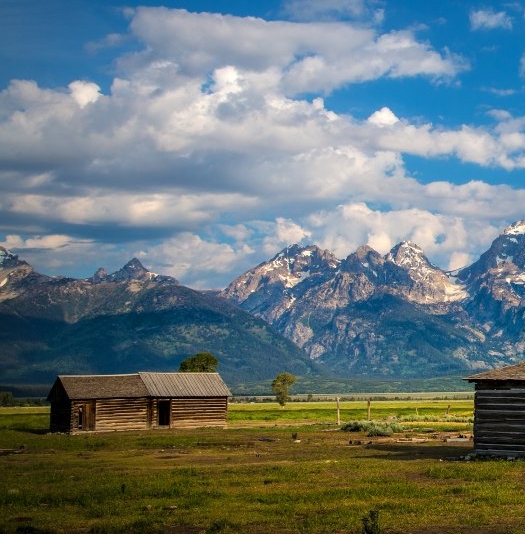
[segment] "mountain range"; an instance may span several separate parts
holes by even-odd
[[[174,278],[155,274],[145,269],[139,260],[133,259],[117,272],[108,274],[101,268],[88,280],[46,276],[35,272],[30,265],[0,246],[0,387],[15,390],[42,392],[42,385],[49,388],[57,374],[106,374],[136,372],[140,370],[177,371],[183,359],[200,352],[211,352],[220,360],[218,371],[229,384],[269,379],[284,370],[302,376],[315,374],[315,364],[294,344],[277,333],[264,321],[212,294],[193,290],[182,285]]]
[[[219,371],[233,389],[244,383],[267,382],[284,370],[312,380],[412,380],[464,375],[522,361],[525,349],[525,221],[519,221],[505,229],[473,265],[449,273],[432,264],[417,243],[400,242],[385,256],[364,245],[342,260],[316,246],[289,245],[273,258],[244,273],[219,292],[193,290],[180,284],[175,278],[151,273],[135,258],[118,271],[109,275],[103,268],[87,279],[48,276],[35,272],[29,264],[0,246],[0,387],[48,384],[60,373],[121,373],[142,370],[176,370],[183,359],[198,352],[211,352],[220,359]]]
[[[385,256],[363,245],[343,260],[316,246],[289,246],[274,257],[240,276],[221,292],[221,296],[266,321],[301,348],[328,373],[342,377],[416,378],[466,374],[523,360],[525,345],[525,220],[508,227],[495,239],[490,248],[472,265],[454,272],[446,272],[430,263],[419,246],[410,242],[399,243]]]

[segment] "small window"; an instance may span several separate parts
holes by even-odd
[[[169,400],[165,401],[158,401],[158,426],[170,426],[170,404],[171,404]]]

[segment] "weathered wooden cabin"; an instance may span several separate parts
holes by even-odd
[[[72,434],[121,430],[136,430],[217,426],[224,426],[226,422],[228,398],[232,395],[218,373],[182,373],[140,372],[136,374],[110,375],[61,375],[57,377],[47,399],[51,404],[50,427],[51,432],[62,432]]]
[[[525,457],[525,362],[519,364],[505,367],[469,376],[465,380],[475,383],[474,440],[474,448],[477,455],[512,457]]]

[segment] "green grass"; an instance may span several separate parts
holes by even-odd
[[[472,401],[418,401],[372,402],[371,411],[376,421],[406,418],[401,424],[406,429],[398,436],[370,438],[364,433],[342,432],[335,424],[335,403],[291,403],[280,409],[277,404],[233,404],[229,411],[229,428],[96,434],[73,436],[46,434],[49,418],[46,409],[17,408],[0,410],[0,449],[26,447],[23,453],[0,456],[0,533],[60,534],[145,533],[361,534],[363,517],[378,509],[382,534],[414,534],[459,533],[506,534],[522,532],[525,521],[525,462],[456,460],[472,451],[471,442],[446,442],[439,436],[424,442],[409,439],[429,435],[418,431],[428,423],[414,418],[454,416],[461,420],[450,422],[432,420],[428,425],[453,424],[455,432],[471,432]],[[341,418],[345,421],[367,418],[367,402],[341,402]]]
[[[228,419],[229,423],[236,423],[250,421],[322,423],[328,424],[337,422],[337,405],[335,401],[326,402],[289,402],[282,408],[275,402],[231,404],[229,410]],[[473,401],[468,399],[462,400],[446,400],[421,399],[413,400],[372,400],[370,406],[370,414],[372,419],[398,418],[408,421],[439,420],[444,421],[447,417],[450,422],[453,417],[464,420],[472,417],[473,409]],[[366,419],[368,415],[368,401],[340,401],[339,406],[340,421],[345,422]]]

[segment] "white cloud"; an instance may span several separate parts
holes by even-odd
[[[386,33],[354,23],[293,23],[156,8],[138,8],[134,13],[129,33],[144,44],[144,49],[119,59],[118,73],[106,95],[96,83],[74,80],[67,88],[45,89],[32,81],[14,80],[0,94],[0,208],[5,242],[54,267],[73,265],[73,259],[86,258],[83,264],[100,263],[95,244],[116,270],[133,255],[140,255],[148,267],[196,286],[216,285],[232,272],[239,273],[293,242],[315,242],[343,257],[365,242],[384,254],[400,239],[413,239],[441,266],[469,257],[495,233],[504,218],[521,218],[525,192],[474,181],[456,186],[446,181],[421,184],[405,169],[405,154],[429,158],[446,158],[509,170],[525,168],[525,119],[503,110],[490,110],[491,124],[482,126],[461,124],[449,128],[401,116],[388,102],[363,120],[329,110],[321,96],[350,84],[382,78],[427,77],[427,81],[453,78],[467,66],[461,58],[436,50],[409,30]],[[322,6],[358,17],[365,16],[375,4],[334,0]],[[312,0],[302,5],[313,13],[321,4]]]
[[[376,111],[367,119],[369,123],[379,127],[387,126],[391,126],[399,121],[395,114],[387,107],[384,107],[377,111]]]
[[[375,23],[381,22],[383,10],[376,8],[377,2],[370,2],[366,0],[286,0],[283,4],[283,13],[288,16],[296,20],[306,21],[313,20],[339,20],[343,19],[360,20],[368,20]]]
[[[375,31],[347,23],[310,23],[268,22],[261,19],[226,16],[203,13],[197,14],[162,8],[140,8],[131,24],[136,35],[148,44],[147,51],[133,56],[122,62],[122,68],[137,73],[159,60],[176,63],[178,76],[205,76],[219,68],[234,64],[239,71],[251,76],[255,73],[269,77],[290,96],[303,92],[328,92],[347,83],[374,79],[385,76],[399,77],[419,74],[439,78],[453,76],[466,68],[464,61],[454,56],[442,56],[425,43],[418,42],[410,31],[402,31],[379,35]]]
[[[39,236],[35,236],[28,239],[24,239],[18,235],[6,235],[4,241],[0,243],[4,248],[21,250],[29,248],[44,249],[54,249],[63,247],[69,245],[74,239],[66,235],[54,235]]]
[[[502,29],[512,29],[512,18],[503,11],[499,12],[495,12],[491,9],[487,10],[473,10],[469,13],[469,17],[472,30],[488,29],[488,30],[501,28]]]
[[[70,91],[73,98],[78,104],[82,108],[89,104],[96,102],[100,95],[100,88],[97,84],[89,82],[79,81],[74,81],[69,84]]]
[[[444,269],[457,268],[462,261],[461,267],[477,259],[476,253],[480,246],[490,241],[490,237],[494,238],[500,229],[483,220],[474,218],[467,224],[462,216],[443,213],[433,213],[427,210],[418,208],[383,210],[375,210],[362,203],[348,203],[331,212],[320,213],[309,218],[313,229],[312,236],[313,241],[330,250],[343,259],[360,245],[367,244],[380,253],[385,254],[396,244],[403,240],[410,240],[418,244],[433,263]]]
[[[135,256],[144,261],[152,271],[173,276],[179,279],[190,279],[193,288],[208,289],[213,287],[210,277],[210,273],[221,274],[234,272],[237,264],[242,262],[245,256],[249,256],[253,252],[249,247],[242,245],[237,247],[224,243],[203,240],[200,236],[189,233],[182,233],[176,238],[164,240],[160,245],[147,246],[136,252]],[[217,289],[223,288],[214,286]]]
[[[263,247],[266,254],[273,255],[283,248],[290,244],[300,243],[311,236],[311,232],[305,229],[298,224],[288,219],[282,217],[276,218],[274,229],[272,234],[265,237]]]

